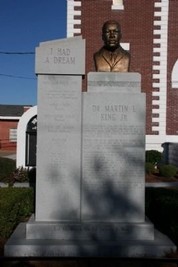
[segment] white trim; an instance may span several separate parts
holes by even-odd
[[[159,92],[154,92],[153,91],[152,96],[159,96]]]
[[[111,8],[113,10],[124,10],[124,5],[112,5]]]
[[[17,153],[16,164],[17,168],[22,166],[25,167],[25,155],[26,137],[26,131],[27,125],[31,118],[37,115],[37,106],[34,106],[25,112],[20,119],[18,124],[17,131]]]
[[[154,35],[157,34],[161,34],[161,30],[155,30],[153,31]]]
[[[154,21],[154,26],[165,26],[166,28],[167,24],[166,21],[161,21],[158,20]],[[162,0],[162,1],[163,1],[164,0]],[[166,1],[167,1],[168,0],[166,0]]]
[[[79,10],[75,10],[75,7],[81,7],[81,1],[67,0],[67,37],[74,37],[74,33],[81,34],[81,29],[79,28],[75,28],[74,25],[81,25],[81,20],[79,19],[74,19],[74,16],[81,16],[81,11]]]
[[[111,9],[114,10],[124,10],[123,0],[113,0],[112,3]]]
[[[159,105],[160,103],[160,101],[158,100],[152,100],[152,104],[155,105]]]
[[[17,116],[19,117],[11,116],[0,116],[0,120],[18,120],[22,117]]]
[[[165,74],[153,74],[152,78],[153,76],[153,79],[160,79],[161,76],[161,78],[165,77]]]
[[[152,115],[154,112],[160,115],[156,118],[154,118],[154,122],[157,122],[159,126],[152,126],[152,131],[158,131],[159,133],[159,137],[162,136],[166,136],[166,117],[167,95],[167,51],[168,29],[168,20],[169,4],[169,0],[161,0],[161,2],[156,2],[158,0],[155,0],[155,7],[160,7],[162,11],[155,11],[153,16],[161,18],[159,19],[161,20],[156,20],[156,17],[153,23],[160,26],[160,30],[153,30],[153,34],[155,35],[159,35],[160,36],[154,38],[153,40],[153,44],[160,44],[160,48],[153,48],[153,62],[159,62],[159,65],[153,65],[152,69],[155,70],[159,70],[159,74],[153,74],[153,79],[157,79],[160,81],[158,82],[154,82],[153,80],[152,86],[153,88],[157,88],[160,90],[157,92],[152,91],[152,96],[158,96],[160,100],[152,100],[152,105],[158,105],[159,109],[152,109]],[[155,57],[154,53],[159,51],[160,55]]]

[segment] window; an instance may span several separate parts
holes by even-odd
[[[123,0],[113,0],[112,6],[112,10],[123,10],[124,9]]]
[[[9,129],[9,141],[12,142],[16,142],[17,140],[17,129]]]
[[[174,65],[172,72],[172,88],[174,88],[178,89],[178,60],[177,60]]]

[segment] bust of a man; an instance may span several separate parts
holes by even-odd
[[[102,40],[104,41],[104,45],[99,51],[94,54],[94,59],[96,71],[101,72],[129,72],[130,54],[126,51],[120,46],[121,33],[121,29],[120,24],[116,21],[106,21],[103,26],[102,29]]]

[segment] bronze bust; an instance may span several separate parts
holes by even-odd
[[[102,29],[102,40],[104,41],[104,45],[99,51],[94,54],[94,59],[96,71],[101,72],[129,72],[130,54],[126,51],[120,46],[121,33],[121,29],[120,24],[116,21],[106,21],[103,26]]]

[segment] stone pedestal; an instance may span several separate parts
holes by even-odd
[[[88,92],[83,95],[83,126],[82,159],[82,207],[81,216],[82,220],[98,221],[107,222],[123,222],[134,223],[144,222],[145,218],[145,172],[144,168],[145,154],[145,94],[137,93],[131,95],[127,93],[120,93],[118,87],[118,92],[112,92],[94,93]]]
[[[37,156],[36,213],[26,224],[20,224],[5,246],[5,256],[76,257],[127,257],[150,256],[162,256],[168,251],[177,249],[172,242],[166,237],[154,230],[153,224],[145,219],[145,173],[144,169],[145,155],[145,94],[141,92],[141,76],[136,73],[88,73],[88,92],[81,94],[81,88],[82,74],[84,74],[84,41],[80,38],[42,43],[37,49],[36,70],[38,74],[38,121]]]
[[[38,108],[38,120],[37,143],[37,160],[36,199],[36,212],[35,217],[36,221],[50,221],[71,220],[75,221],[80,219],[80,203],[81,149],[81,76],[47,75],[39,75],[38,80],[38,84],[39,92],[38,97],[39,101]],[[57,203],[64,203],[61,205]]]
[[[5,255],[12,257],[42,257],[44,261],[45,257],[113,257],[160,257],[165,256],[165,254],[171,251],[176,251],[176,246],[164,235],[157,231],[154,231],[154,240],[146,239],[138,239],[138,231],[135,236],[137,238],[133,239],[134,235],[133,234],[127,239],[120,238],[117,240],[96,240],[94,237],[92,240],[80,239],[75,238],[78,231],[74,232],[73,240],[68,240],[66,232],[65,233],[65,237],[57,239],[52,239],[53,235],[48,239],[43,239],[38,237],[33,239],[27,239],[26,233],[26,229],[27,225],[21,222],[11,237],[6,244],[5,249]],[[39,228],[42,234],[43,233],[42,229],[39,223]],[[71,238],[71,229],[68,234]],[[51,234],[53,227],[49,230]],[[126,223],[125,227],[129,226]],[[50,222],[49,225],[50,228]],[[147,231],[148,234],[148,228]]]
[[[36,50],[36,73],[38,73],[38,120],[37,143],[37,159],[36,206],[35,221],[61,221],[65,220],[80,221],[80,191],[81,169],[81,102],[82,76],[85,72],[85,41],[78,37],[73,38],[42,43]]]

